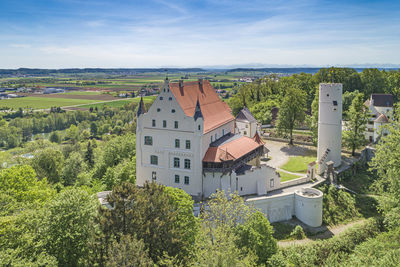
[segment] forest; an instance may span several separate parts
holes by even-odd
[[[202,210],[198,218],[193,215],[193,199],[182,190],[149,183],[142,188],[136,188],[135,154],[136,103],[131,103],[121,108],[92,108],[85,111],[65,111],[56,107],[47,112],[34,112],[23,110],[0,114],[0,251],[0,262],[5,266],[344,266],[398,266],[400,260],[400,116],[393,117],[387,128],[390,134],[381,138],[376,147],[375,158],[367,165],[360,165],[353,171],[342,177],[340,182],[358,193],[352,194],[327,185],[320,188],[324,193],[323,225],[337,225],[362,218],[364,223],[329,239],[285,247],[279,246],[282,225],[269,223],[263,214],[244,203],[243,199],[233,192],[228,196],[218,191],[208,202],[208,208]],[[266,124],[272,121],[272,108],[279,108],[275,125],[283,136],[290,136],[293,129],[302,126],[315,131],[315,119],[318,115],[315,109],[318,83],[331,81],[344,83],[343,108],[346,119],[355,123],[366,112],[359,106],[373,93],[392,93],[397,103],[400,96],[400,72],[366,69],[359,73],[353,69],[322,69],[316,74],[296,74],[286,77],[268,75],[252,83],[235,87],[232,95],[227,101],[235,115],[245,105],[253,112],[256,118]],[[344,138],[347,146],[358,148],[363,146],[359,132]],[[289,238],[302,239],[311,234],[299,227],[289,230]],[[103,191],[111,191],[107,198],[109,207],[101,206],[95,194]]]

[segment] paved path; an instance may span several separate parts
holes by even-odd
[[[310,238],[306,238],[301,240],[279,241],[278,240],[278,245],[281,247],[285,247],[293,245],[304,245],[318,240],[327,239],[339,234],[343,232],[349,228],[353,227],[353,226],[365,223],[366,219],[362,219],[362,220],[352,222],[347,224],[335,226],[328,227],[327,230]]]
[[[278,168],[285,164],[289,159],[290,156],[300,156],[309,155],[313,154],[313,150],[306,146],[297,145],[291,146],[286,143],[267,140],[265,146],[271,151],[267,154],[273,157],[267,163],[270,167]]]

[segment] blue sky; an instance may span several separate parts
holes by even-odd
[[[183,67],[268,64],[275,65],[307,65],[322,66],[372,63],[385,64],[400,64],[400,1],[334,1],[300,0],[296,1],[242,0],[147,0],[140,1],[116,0],[0,0],[0,68],[36,67],[41,68],[90,67]]]

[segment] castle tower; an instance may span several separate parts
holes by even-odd
[[[334,167],[338,167],[341,163],[341,145],[342,123],[342,84],[338,83],[321,83],[319,86],[319,106],[318,129],[318,148],[317,152],[318,170],[318,174],[323,174],[328,166],[326,164],[329,160],[334,162]]]

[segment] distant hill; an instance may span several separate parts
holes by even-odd
[[[85,68],[55,69],[42,69],[22,68],[17,69],[0,69],[0,75],[39,75],[62,74],[79,74],[92,73],[115,74],[125,74],[123,73],[135,74],[152,72],[169,73],[182,73],[201,72],[205,72],[206,70],[199,68]]]

